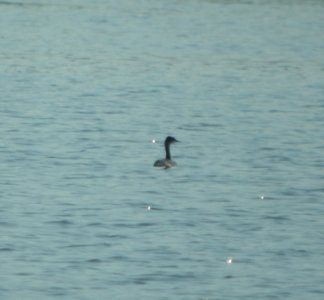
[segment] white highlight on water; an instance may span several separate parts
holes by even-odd
[[[232,257],[228,257],[226,260],[226,263],[231,264],[233,262],[233,258]]]

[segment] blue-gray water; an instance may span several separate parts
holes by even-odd
[[[0,299],[7,299],[250,299],[324,299],[324,1],[216,1],[209,0],[167,1],[84,1],[0,1]],[[182,142],[171,147],[178,166],[167,170],[153,168],[153,161],[164,156],[163,141],[166,135],[173,135]]]

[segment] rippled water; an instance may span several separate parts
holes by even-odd
[[[36,1],[0,1],[0,79],[1,87],[0,110],[0,295],[1,299],[212,299],[323,299],[324,225],[324,157],[324,1],[178,1]],[[153,161],[164,156],[163,141],[166,135],[173,135],[182,142],[172,146],[172,153],[179,166],[166,170],[152,168]]]

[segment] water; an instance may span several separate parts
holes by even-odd
[[[144,1],[0,1],[0,79],[1,87],[0,110],[0,266],[0,299],[181,299],[323,299],[324,225],[324,177],[323,173],[324,129],[324,1]],[[152,163],[163,156],[163,139],[170,134],[182,141],[171,148],[178,167],[167,170],[154,169]]]

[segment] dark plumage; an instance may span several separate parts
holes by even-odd
[[[155,167],[160,167],[169,168],[176,165],[176,162],[171,159],[170,146],[172,144],[179,141],[174,138],[174,137],[169,136],[167,137],[166,138],[164,144],[166,155],[165,159],[157,160],[155,161],[154,166]]]

